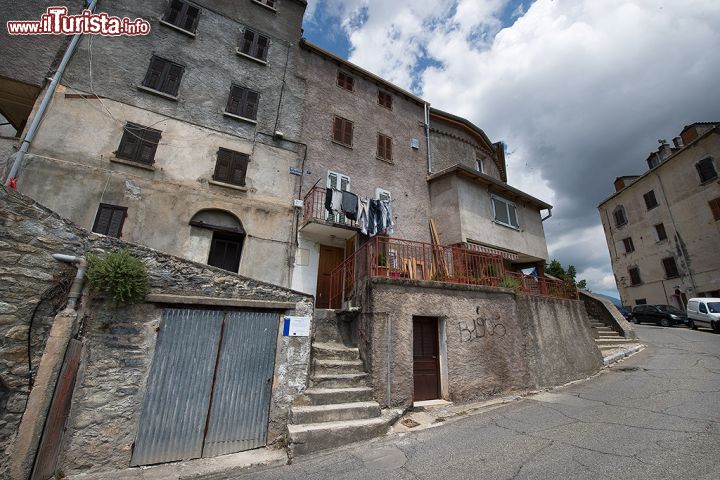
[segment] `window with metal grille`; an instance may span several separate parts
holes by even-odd
[[[115,153],[116,157],[148,165],[152,165],[154,163],[156,151],[161,138],[161,132],[144,126],[128,122],[124,128],[123,134],[118,149]]]
[[[628,269],[629,275],[630,275],[631,285],[638,285],[642,283],[640,275],[639,268],[635,267]]]
[[[708,202],[714,219],[715,221],[720,220],[720,197],[718,197]]]
[[[663,223],[661,223],[654,226],[657,238],[657,241],[667,240],[667,234]]]
[[[491,197],[494,213],[494,219],[496,223],[499,223],[512,228],[519,228],[519,224],[517,214],[517,209],[515,204],[503,198],[493,195]]]
[[[617,227],[624,226],[627,222],[627,220],[624,209],[621,205],[614,210],[613,214],[616,226]]]
[[[337,77],[337,85],[340,87],[349,91],[354,91],[354,78],[345,72],[339,71]]]
[[[259,102],[259,93],[246,88],[235,85],[232,85],[226,108],[226,112],[256,121]]]
[[[679,272],[674,257],[670,257],[662,259],[662,263],[666,274],[666,278],[674,278],[679,276]]]
[[[172,0],[169,5],[169,7],[163,19],[166,22],[188,32],[194,33],[196,29],[200,13],[200,9],[184,1],[178,0]]]
[[[627,238],[623,239],[624,248],[626,253],[631,253],[635,251],[633,242],[631,236]]]
[[[223,148],[220,148],[217,153],[217,159],[214,173],[213,180],[240,186],[244,186],[245,184],[249,155]]]
[[[658,206],[658,203],[655,196],[654,191],[655,190],[651,190],[643,195],[647,210],[650,210]]]
[[[184,71],[183,66],[166,59],[156,56],[152,56],[150,64],[142,85],[147,88],[173,96],[177,96],[180,84]]]
[[[238,51],[243,54],[265,62],[266,61],[269,48],[269,38],[250,29],[246,28],[241,39],[240,46]]]
[[[389,109],[392,109],[392,96],[390,93],[380,90],[378,92],[378,104]]]
[[[388,136],[378,133],[377,140],[377,156],[383,160],[392,161],[392,138]]]
[[[343,118],[335,116],[333,123],[333,140],[338,143],[351,147],[353,142],[353,122]]]
[[[696,168],[698,172],[701,182],[703,183],[717,178],[717,173],[714,165],[712,159],[709,157],[700,161],[696,164]]]
[[[127,207],[123,207],[101,203],[99,206],[93,226],[92,231],[96,233],[118,238],[121,236],[123,224],[127,214]]]

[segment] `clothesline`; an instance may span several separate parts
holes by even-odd
[[[333,215],[343,215],[350,220],[357,221],[360,227],[361,232],[365,235],[373,236],[379,234],[391,235],[393,232],[394,222],[392,216],[392,211],[391,200],[370,199],[367,197],[361,197],[351,192],[338,190],[333,188],[326,189],[325,207],[328,212]]]

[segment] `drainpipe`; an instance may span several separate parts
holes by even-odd
[[[78,268],[69,293],[68,296],[68,302],[65,311],[74,311],[77,305],[77,302],[81,295],[87,264],[85,257],[81,256],[73,256],[55,253],[57,254],[52,254],[53,258],[59,261],[76,264]]]
[[[425,102],[424,107],[424,118],[426,138],[427,158],[427,168],[428,174],[432,173],[431,152],[430,128],[429,123],[429,104]]]
[[[12,181],[16,179],[18,171],[43,118],[49,104],[66,67],[69,62],[82,35],[77,33],[72,39],[52,80],[46,91],[36,114],[23,140],[20,148],[16,155],[15,159],[5,183],[6,185],[10,185]],[[86,9],[94,12],[97,0],[92,0]]]

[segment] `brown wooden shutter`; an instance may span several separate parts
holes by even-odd
[[[127,208],[108,204],[101,204],[99,206],[95,221],[92,230],[93,232],[115,237],[120,237],[125,217],[126,217]]]
[[[392,160],[392,138],[390,137],[385,137],[385,158],[388,160]]]
[[[241,186],[245,185],[247,169],[249,159],[248,155],[237,152],[233,152],[233,170],[232,174],[231,183]]]
[[[164,70],[165,64],[160,58],[153,56],[150,63],[147,73],[143,82],[143,86],[156,90],[160,90],[163,77]]]
[[[123,130],[123,135],[116,155],[120,158],[122,158],[134,160],[140,141],[140,134],[134,124],[127,123]]]
[[[720,220],[720,197],[710,200],[709,204],[714,220]]]
[[[107,235],[118,238],[120,237],[126,213],[125,210],[117,209],[113,209],[111,217],[109,222]]]
[[[217,158],[215,172],[213,178],[218,181],[225,182],[230,182],[231,177],[232,159],[232,152],[226,149],[220,148],[217,153]]]
[[[200,10],[193,6],[187,5],[187,11],[183,28],[191,32],[195,32],[198,23]]]
[[[343,143],[344,143],[349,146],[353,145],[352,144],[353,136],[353,123],[347,120],[344,120],[345,125],[344,126],[343,139]]]
[[[252,49],[255,38],[255,34],[252,30],[246,29],[243,36],[243,42],[241,48],[241,52],[248,55],[252,55]]]
[[[241,115],[241,105],[243,100],[244,90],[243,88],[236,86],[232,86],[228,100],[226,111],[237,115]]]
[[[244,112],[242,116],[251,119],[255,120],[257,116],[257,112],[259,100],[259,93],[249,90],[245,90],[244,108]]]
[[[333,139],[338,142],[342,142],[343,140],[343,132],[342,134],[343,127],[343,123],[342,119],[338,117],[334,117],[333,126]]]
[[[176,96],[178,92],[180,83],[184,69],[182,66],[175,64],[169,64],[168,69],[167,75],[164,83],[162,87],[162,91],[171,95]]]
[[[382,135],[378,133],[377,140],[377,156],[381,158],[385,158],[385,143]]]
[[[269,40],[267,37],[260,35],[259,34],[256,43],[255,52],[254,56],[259,59],[266,60],[267,57]]]
[[[160,141],[161,135],[159,131],[149,129],[145,129],[142,135],[142,141],[137,159],[137,161],[148,164],[153,164],[157,148]]]

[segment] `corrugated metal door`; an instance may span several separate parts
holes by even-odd
[[[209,457],[261,447],[266,444],[267,429],[278,323],[278,315],[274,313],[260,312],[230,312],[226,315],[221,349],[216,373],[216,377],[203,456]]]
[[[201,457],[206,423],[224,313],[215,311],[168,309],[164,313],[146,391],[142,413],[130,466],[145,465]]]

